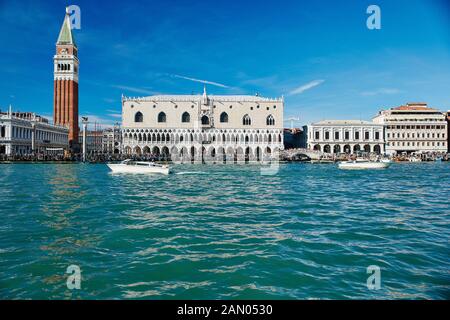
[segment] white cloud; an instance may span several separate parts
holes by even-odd
[[[398,89],[392,88],[381,88],[379,89],[374,90],[370,91],[366,91],[360,93],[364,96],[368,96],[383,95],[396,94],[402,92]]]
[[[300,94],[323,83],[325,81],[323,80],[313,80],[313,81],[298,87],[292,90],[287,94],[289,95],[295,95]]]
[[[126,91],[138,93],[151,95],[155,94],[154,92],[143,88],[135,87],[120,85],[111,85],[111,87],[119,89]]]
[[[206,80],[198,79],[184,76],[178,75],[174,74],[176,75],[172,75],[173,77],[187,80],[195,82],[203,83],[204,84],[208,84],[219,87],[225,88],[229,88],[229,86],[219,83]]]

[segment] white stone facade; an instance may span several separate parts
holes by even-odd
[[[102,145],[102,149],[103,153],[112,154],[119,154],[121,149],[122,136],[121,129],[119,125],[114,125],[114,127],[103,130]]]
[[[408,103],[407,105],[381,111],[373,120],[374,122],[385,125],[386,153],[391,155],[405,153],[447,152],[447,145],[448,141],[447,132],[446,114],[435,109],[429,108],[425,103]]]
[[[380,154],[384,154],[384,144],[383,125],[367,121],[349,120],[325,120],[307,126],[307,147],[310,149],[332,154],[343,153],[354,154],[358,152],[371,152]]]
[[[68,148],[68,128],[51,124],[47,120],[32,113],[14,113],[10,112],[0,114],[0,154],[7,155],[25,155],[35,153],[49,154],[60,153]]]
[[[243,160],[258,161],[274,157],[283,147],[283,116],[284,100],[264,98],[257,96],[219,96],[207,95],[205,90],[204,95],[196,95],[152,96],[141,98],[132,98],[122,97],[122,152],[128,154],[146,154],[161,155],[169,157],[173,160],[188,161],[208,159],[219,162],[226,161],[239,161]]]

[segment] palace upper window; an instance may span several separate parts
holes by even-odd
[[[228,114],[226,112],[222,112],[220,116],[220,122],[223,123],[227,123],[228,121]]]
[[[182,115],[182,122],[185,123],[189,123],[190,121],[190,114],[188,112],[184,112]]]
[[[160,112],[158,115],[158,122],[161,123],[165,123],[166,121],[166,114],[164,112]]]
[[[251,119],[247,113],[243,118],[243,125],[251,125]]]
[[[275,120],[273,116],[271,115],[269,115],[266,119],[266,124],[269,125],[275,125]]]
[[[202,125],[209,125],[209,117],[205,115],[201,117],[201,121]]]
[[[135,115],[135,122],[143,122],[143,114],[141,112],[137,112]]]

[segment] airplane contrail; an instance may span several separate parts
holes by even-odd
[[[225,88],[229,88],[229,86],[219,83],[206,80],[198,79],[184,76],[178,75],[174,74],[176,75],[171,75],[174,77],[191,81],[196,82],[202,83],[205,84],[209,84],[211,85],[220,87]]]
[[[288,93],[290,95],[294,95],[303,93],[303,92],[315,87],[323,83],[326,80],[315,80],[308,83],[296,88]]]

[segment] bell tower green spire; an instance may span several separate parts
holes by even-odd
[[[59,36],[57,41],[57,45],[72,45],[76,47],[75,40],[72,31],[69,12],[68,8],[66,8],[66,12],[65,16],[64,21],[60,30]]]

